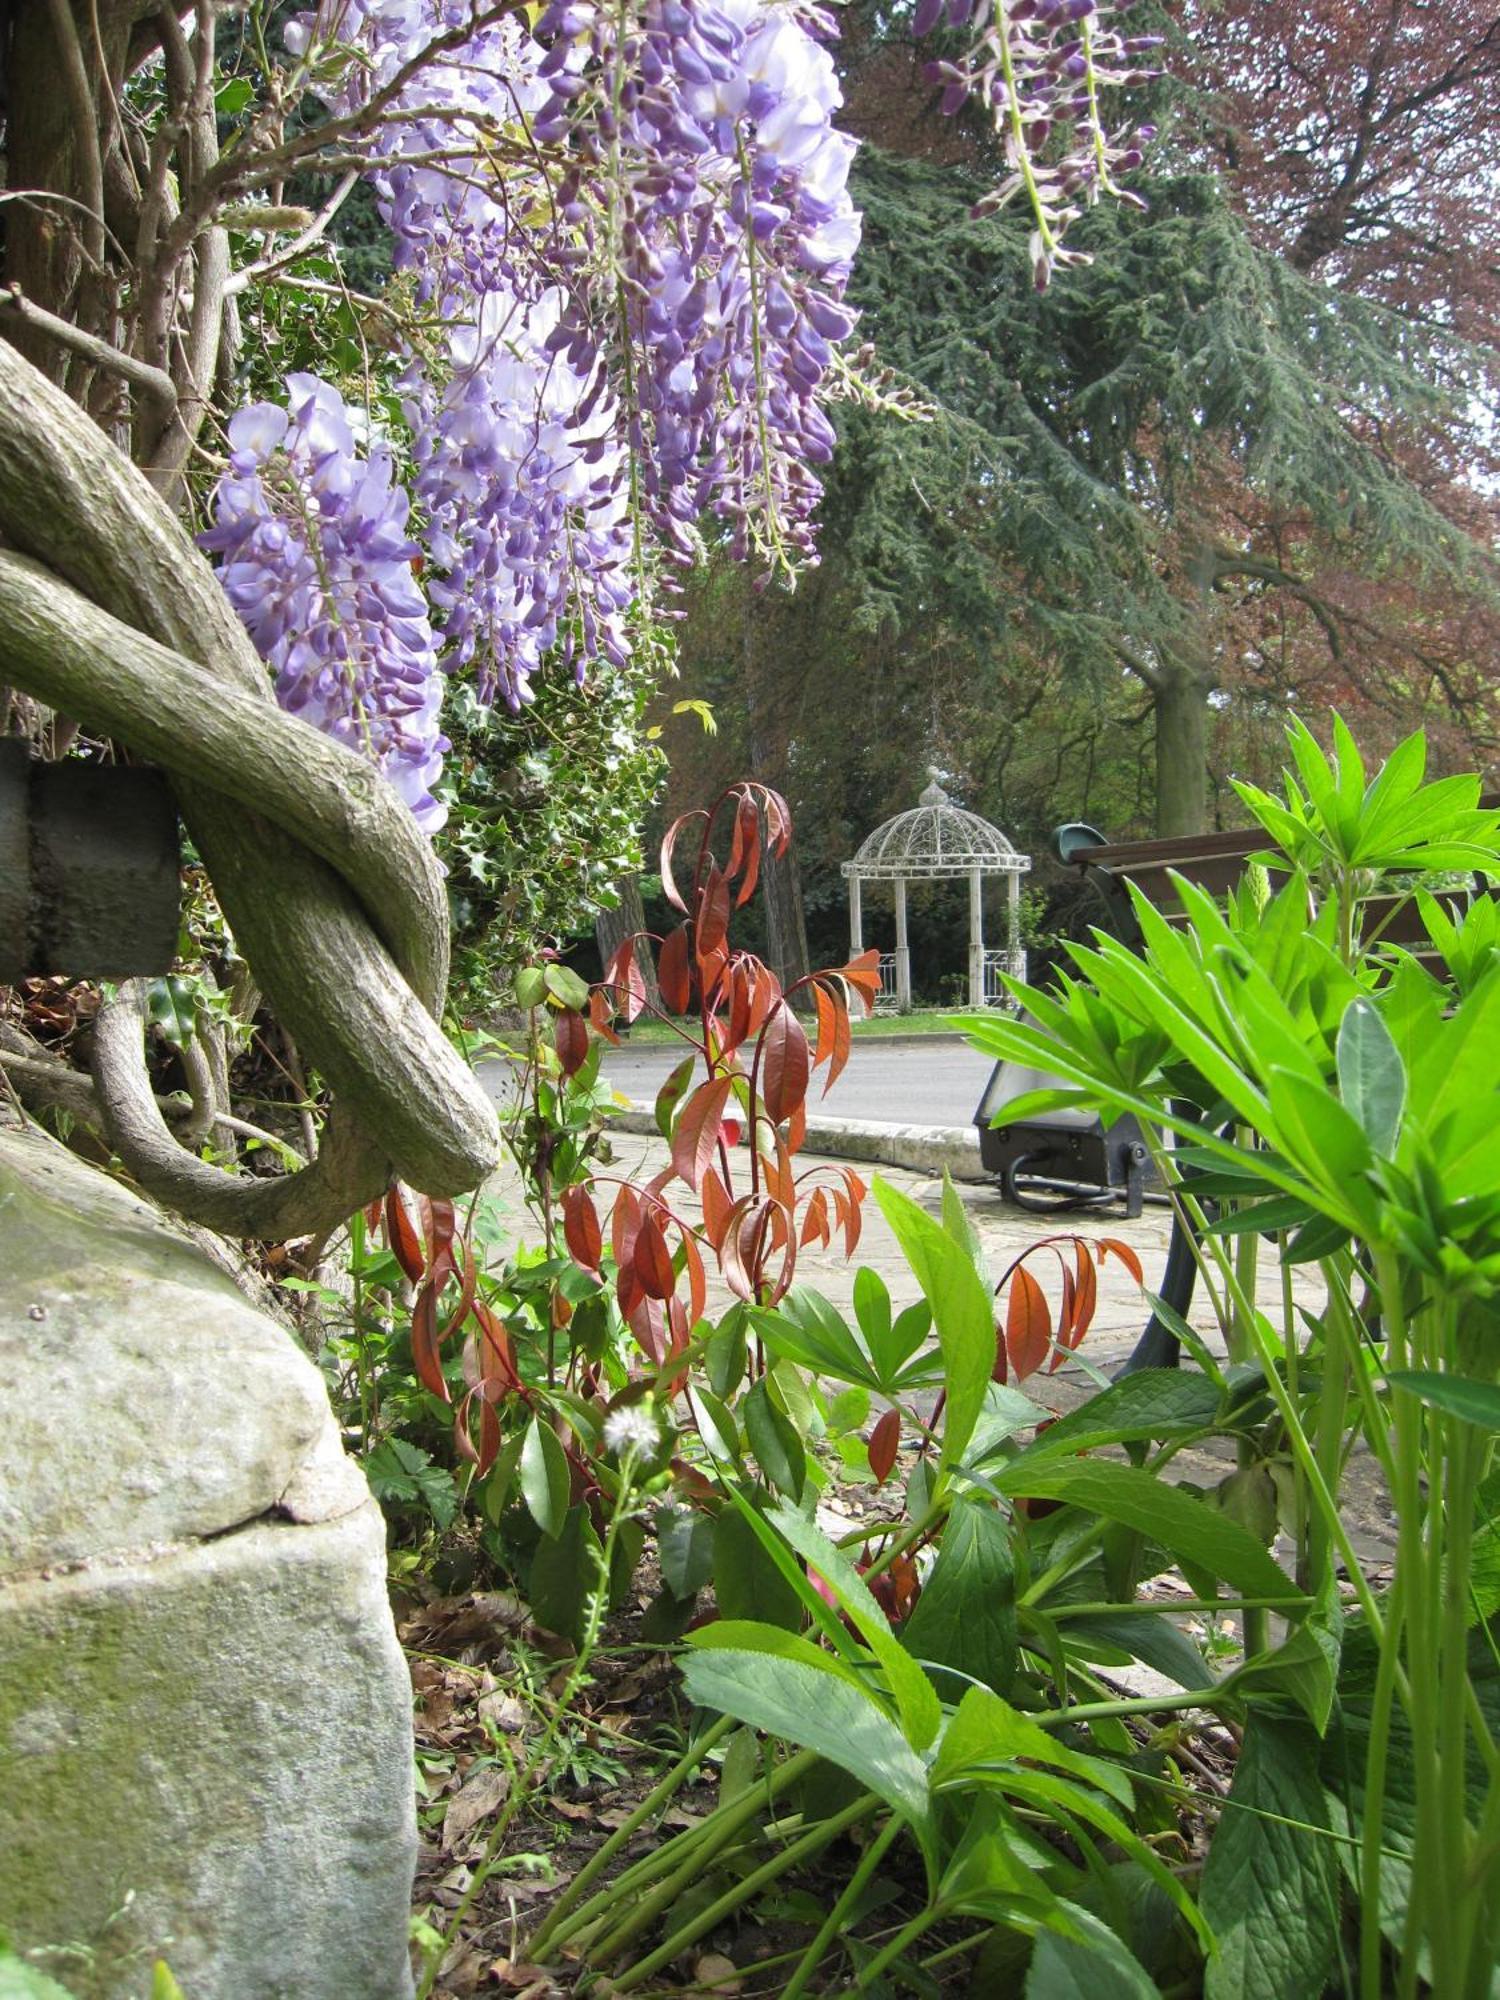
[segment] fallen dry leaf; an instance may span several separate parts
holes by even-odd
[[[489,1764],[476,1768],[450,1802],[445,1813],[441,1838],[442,1852],[455,1855],[476,1827],[495,1813],[507,1798],[511,1785],[510,1773],[499,1765]]]

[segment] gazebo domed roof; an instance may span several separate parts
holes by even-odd
[[[930,879],[971,876],[976,870],[982,874],[1017,874],[1030,870],[1030,857],[1020,854],[998,828],[977,815],[955,806],[934,777],[920,795],[918,806],[890,818],[871,833],[841,870],[844,877]]]

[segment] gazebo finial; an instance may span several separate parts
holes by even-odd
[[[945,806],[951,803],[949,795],[940,783],[941,767],[935,764],[930,763],[926,766],[929,782],[919,796],[919,805],[928,808]]]

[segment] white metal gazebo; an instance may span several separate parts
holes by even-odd
[[[892,817],[871,833],[841,871],[848,883],[852,956],[864,951],[862,889],[866,881],[890,881],[893,888],[896,938],[894,954],[881,954],[882,996],[893,993],[895,1010],[905,1013],[911,1010],[911,970],[907,928],[907,881],[967,878],[970,886],[969,1003],[975,1007],[1002,1000],[1001,972],[1024,978],[1027,960],[1020,946],[1019,898],[1020,878],[1032,865],[994,825],[952,803],[934,775],[914,808]],[[1004,950],[986,950],[983,932],[983,885],[986,877],[1005,876],[1008,889],[1008,933]]]

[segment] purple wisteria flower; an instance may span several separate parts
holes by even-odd
[[[412,570],[421,550],[407,535],[408,496],[394,480],[392,453],[378,442],[361,458],[348,411],[337,391],[311,374],[287,378],[288,407],[262,402],[240,410],[229,424],[230,462],[212,497],[213,526],[200,536],[200,545],[220,557],[219,581],[274,675],[281,706],[371,759],[409,805],[425,832],[436,832],[446,813],[430,794],[448,745],[438,727],[442,682],[426,603]]]

